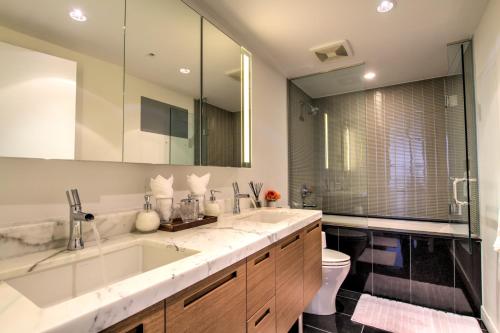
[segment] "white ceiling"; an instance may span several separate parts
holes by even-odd
[[[357,64],[364,63],[366,71],[374,71],[377,75],[373,81],[365,83],[366,88],[370,88],[440,76],[447,74],[447,43],[470,38],[481,17],[488,0],[398,0],[395,9],[389,13],[381,14],[375,11],[379,0],[190,0],[200,8],[204,8],[252,43],[251,48],[255,53],[262,55],[290,79],[314,73],[324,72]],[[330,63],[322,63],[308,50],[314,47],[347,38],[353,48],[354,54],[352,58]]]
[[[123,43],[124,39],[123,28],[125,21],[125,0],[43,0],[42,7],[39,0],[0,0],[0,24],[16,30],[67,48],[123,66],[124,61],[127,73],[197,99],[200,94],[200,54],[201,24],[199,15],[179,0],[143,0],[127,1],[126,38],[125,61]],[[225,74],[240,67],[240,46],[218,30],[207,24],[204,47],[206,62],[204,66],[205,95],[210,103],[230,111],[240,111],[240,83]],[[80,8],[89,19],[85,22],[74,22],[67,13],[74,8]],[[187,76],[179,72],[179,68],[188,68],[192,71]],[[148,56],[152,52],[154,57]]]

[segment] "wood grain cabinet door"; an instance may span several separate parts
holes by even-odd
[[[303,229],[304,245],[304,297],[303,295],[304,303],[304,308],[310,303],[322,285],[322,253],[321,230],[321,221],[317,221]]]
[[[275,247],[271,246],[248,257],[247,262],[247,319],[249,319],[275,295]]]
[[[285,238],[277,243],[276,250],[276,325],[278,333],[284,332],[288,332],[298,317],[302,314],[303,308],[303,274],[304,270],[303,261],[303,232],[297,232]]]
[[[275,299],[273,296],[269,301],[254,314],[247,322],[247,333],[276,333],[276,314]]]
[[[163,301],[149,307],[134,315],[102,331],[102,333],[165,333],[165,302]]]
[[[246,332],[246,263],[244,262],[228,268],[207,278],[199,283],[187,289],[174,297],[174,299],[167,301],[166,316],[166,333],[203,332],[231,333]]]

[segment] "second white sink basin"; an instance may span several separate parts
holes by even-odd
[[[198,251],[178,248],[172,245],[146,241],[138,244],[108,252],[104,249],[103,257],[96,256],[64,264],[44,270],[32,272],[6,281],[7,283],[40,307],[47,307],[81,295],[127,278],[179,260],[198,253]]]
[[[290,218],[291,218],[297,215],[297,214],[286,211],[262,211],[242,218],[242,220],[244,220],[253,222],[268,223],[278,223]]]

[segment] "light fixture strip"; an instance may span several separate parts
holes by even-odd
[[[346,171],[350,171],[350,134],[349,129],[350,128],[346,127],[345,134],[345,162],[344,160],[345,165],[345,169]]]
[[[325,162],[325,169],[329,169],[329,148],[328,141],[329,137],[328,130],[328,114],[326,113],[324,113],[324,136]]]
[[[250,146],[251,148],[250,137],[251,126],[250,111],[251,100],[250,69],[251,63],[250,57],[246,50],[242,49],[243,76],[243,93],[243,113],[242,117],[243,125],[243,164],[249,164],[251,159]]]

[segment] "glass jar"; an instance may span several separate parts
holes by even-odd
[[[186,199],[181,200],[179,209],[180,211],[181,219],[185,222],[190,222],[194,221],[198,219],[199,211],[199,202],[196,198],[195,200],[190,194]]]

